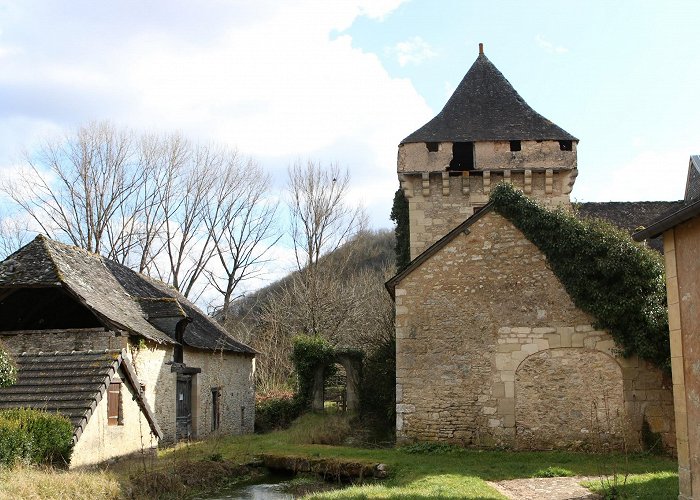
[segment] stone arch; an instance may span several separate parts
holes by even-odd
[[[596,449],[607,446],[620,447],[625,426],[622,369],[614,358],[601,350],[568,347],[540,350],[525,358],[517,367],[515,373],[515,444],[518,449],[561,449],[565,448]]]
[[[360,408],[360,402],[359,395],[362,364],[361,355],[354,353],[338,353],[333,356],[328,364],[332,365],[336,363],[342,365],[346,373],[346,410],[349,412],[357,412]],[[317,366],[314,376],[312,408],[315,411],[324,411],[324,386],[326,365]]]

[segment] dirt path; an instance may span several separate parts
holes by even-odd
[[[512,500],[587,500],[600,499],[600,496],[591,492],[579,484],[584,481],[598,479],[594,477],[586,477],[579,476],[575,477],[537,478],[508,480],[496,482],[488,482],[488,484]]]

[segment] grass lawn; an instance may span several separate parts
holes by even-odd
[[[443,446],[416,446],[412,448],[372,449],[301,443],[309,441],[309,433],[324,426],[317,416],[311,416],[301,425],[286,431],[258,435],[218,438],[179,446],[161,451],[158,458],[141,460],[123,460],[105,471],[91,473],[95,481],[106,484],[92,484],[83,476],[73,489],[67,476],[65,481],[56,481],[56,476],[76,474],[71,472],[61,474],[37,471],[0,471],[0,498],[17,498],[13,487],[28,480],[23,475],[31,472],[35,493],[25,490],[24,497],[39,498],[116,498],[114,483],[120,483],[123,491],[139,496],[139,489],[133,490],[133,478],[146,470],[164,473],[155,476],[165,490],[168,486],[166,471],[186,470],[196,475],[230,462],[243,464],[261,453],[355,460],[387,464],[389,471],[389,478],[342,489],[314,494],[309,498],[387,498],[416,499],[439,498],[451,499],[462,498],[498,499],[505,498],[489,486],[486,481],[533,477],[547,468],[563,469],[574,475],[599,476],[607,472],[628,470],[631,474],[626,485],[618,489],[626,498],[675,499],[678,494],[676,461],[665,458],[643,455],[627,456],[628,464],[624,467],[625,457],[562,452],[522,452],[465,450]],[[63,484],[62,490],[50,491],[38,492],[42,483]],[[171,497],[181,497],[194,492],[175,487]],[[592,487],[600,486],[600,481],[595,481]]]

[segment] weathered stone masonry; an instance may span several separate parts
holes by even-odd
[[[397,338],[397,436],[400,441],[423,441],[438,440],[478,446],[501,446],[532,449],[593,447],[599,435],[596,429],[619,435],[622,419],[626,422],[636,443],[645,418],[653,431],[661,433],[666,446],[674,448],[672,395],[661,372],[636,358],[625,359],[615,355],[614,343],[608,333],[594,330],[592,318],[576,308],[536,247],[509,222],[495,212],[487,212],[469,227],[468,233],[457,236],[402,279],[395,289]]]

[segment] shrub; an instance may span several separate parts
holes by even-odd
[[[533,477],[538,478],[543,478],[566,477],[571,477],[575,475],[572,471],[564,468],[553,466],[551,466],[544,469],[540,469],[533,474]]]
[[[273,430],[282,429],[289,427],[294,419],[298,418],[304,409],[304,403],[300,398],[294,397],[281,397],[268,399],[256,402],[255,427],[255,432],[262,433],[269,432]]]
[[[373,438],[379,441],[394,440],[396,416],[395,411],[396,407],[395,394],[396,383],[395,366],[395,339],[391,338],[384,341],[366,356],[363,368],[360,396],[363,422],[373,434]]]
[[[0,465],[10,466],[16,463],[35,464],[65,464],[69,462],[72,449],[73,427],[69,420],[63,416],[30,409],[14,409],[0,411]]]

